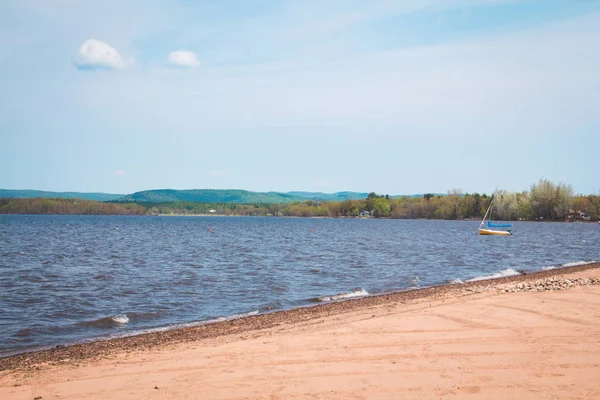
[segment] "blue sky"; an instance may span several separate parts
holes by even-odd
[[[398,194],[441,192],[458,188],[466,192],[523,191],[542,178],[571,184],[577,193],[599,193],[600,187],[600,0],[373,0],[283,1],[103,0],[5,0],[0,3],[0,188],[123,193],[160,188],[235,188],[259,191],[359,191]]]

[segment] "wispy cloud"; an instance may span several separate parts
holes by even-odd
[[[200,66],[201,64],[197,57],[195,53],[191,51],[185,51],[181,50],[179,51],[173,51],[169,54],[167,59],[168,65],[181,68],[195,68]]]
[[[75,63],[78,68],[82,70],[109,69],[109,70],[126,68],[132,64],[132,60],[128,61],[121,56],[115,48],[104,42],[94,39],[90,39],[83,43],[80,47],[76,57]]]
[[[126,175],[126,171],[122,170],[115,170],[114,173],[115,176],[122,176]]]

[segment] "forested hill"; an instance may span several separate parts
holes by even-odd
[[[265,204],[282,204],[300,201],[313,200],[326,201],[362,200],[367,197],[369,193],[347,192],[341,192],[330,194],[315,192],[290,192],[286,193],[276,192],[256,192],[241,190],[225,190],[207,189],[179,190],[164,189],[160,190],[151,190],[138,192],[122,197],[117,201],[130,202],[138,202],[159,203],[180,201],[210,203]]]
[[[331,194],[324,193],[320,192],[310,192],[294,191],[292,192],[286,192],[287,195],[297,196],[299,199],[304,200],[327,201],[335,201],[356,200],[360,200],[365,199],[368,195],[368,193],[356,192],[338,192]]]
[[[30,199],[37,198],[76,199],[99,201],[135,202],[142,203],[165,203],[182,201],[198,203],[210,203],[259,204],[285,204],[294,202],[313,201],[331,201],[362,200],[368,197],[369,193],[347,191],[332,193],[294,191],[285,193],[281,192],[257,192],[242,190],[201,189],[181,190],[166,189],[142,191],[127,195],[102,193],[64,192],[56,192],[36,190],[22,190],[0,189],[0,198]],[[420,193],[407,196],[410,197],[421,197]],[[390,198],[398,198],[403,196],[391,194]]]
[[[92,193],[74,192],[58,192],[35,190],[22,190],[0,189],[0,198],[20,198],[24,199],[31,198],[51,198],[72,199],[76,199],[100,201],[112,201],[123,197],[123,194]]]

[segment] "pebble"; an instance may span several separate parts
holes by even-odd
[[[463,289],[463,294],[469,294],[474,292],[479,293],[493,291],[503,293],[532,292],[560,291],[570,289],[577,286],[583,286],[600,285],[600,278],[586,278],[566,279],[557,277],[533,281],[513,284],[499,285],[490,285],[479,287],[474,287]]]

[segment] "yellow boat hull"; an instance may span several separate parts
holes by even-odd
[[[508,231],[502,231],[486,229],[479,229],[479,234],[482,235],[491,235],[510,236],[512,232]]]

